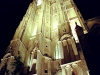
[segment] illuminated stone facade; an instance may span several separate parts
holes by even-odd
[[[82,50],[79,42],[78,36],[75,29],[77,27],[75,26],[80,26],[83,30],[83,34],[87,33],[87,30],[83,19],[79,11],[76,6],[72,0],[34,0],[29,6],[29,7],[19,26],[16,31],[12,41],[11,42],[9,46],[7,51],[8,53],[10,52],[12,56],[16,57],[20,57],[19,60],[23,63],[24,67],[23,72],[25,71],[26,73],[25,74],[28,75],[33,75],[33,74],[37,73],[37,75],[79,75],[89,75],[87,65],[86,65]],[[27,67],[28,71],[26,72],[26,69]],[[19,72],[18,74],[20,74]]]

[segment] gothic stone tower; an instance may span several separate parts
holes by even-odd
[[[30,4],[28,9],[19,26],[16,30],[15,34],[7,50],[8,53],[11,53],[11,56],[18,57],[20,56],[20,63],[21,61],[24,65],[24,69],[23,70],[28,67],[28,70],[27,75],[32,75],[36,73],[38,75],[89,75],[88,70],[83,54],[82,49],[80,45],[80,42],[78,38],[78,34],[76,30],[77,28],[75,27],[80,27],[82,30],[82,34],[83,34],[87,33],[87,29],[83,19],[79,11],[73,1],[74,0],[32,0],[34,1]]]

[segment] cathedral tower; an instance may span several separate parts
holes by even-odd
[[[14,36],[8,48],[7,53],[11,53],[11,56],[18,57],[20,57],[20,62],[22,62],[24,66],[23,72],[26,71],[26,67],[28,70],[29,71],[24,74],[31,75],[37,73],[37,75],[74,75],[72,74],[79,75],[89,75],[87,66],[85,61],[80,43],[76,29],[76,27],[79,27],[83,29],[82,34],[84,34],[88,32],[87,28],[85,24],[84,20],[76,6],[73,0],[33,0],[32,4],[31,2],[28,9],[27,10],[25,15],[17,28]],[[18,74],[20,74],[19,72]]]

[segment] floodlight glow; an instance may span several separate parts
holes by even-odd
[[[35,36],[37,33],[37,26],[35,26],[33,31],[32,36]]]
[[[37,6],[41,5],[42,4],[42,0],[38,0],[37,2]]]

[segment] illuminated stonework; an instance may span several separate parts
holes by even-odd
[[[87,30],[85,26],[84,21],[79,11],[76,6],[72,0],[34,0],[29,6],[29,7],[19,26],[16,31],[13,39],[10,44],[8,48],[8,52],[12,53],[10,54],[16,57],[20,57],[20,61],[24,64],[24,72],[27,67],[30,74],[31,75],[37,73],[37,75],[72,75],[73,72],[76,75],[89,75],[87,65],[86,65],[82,50],[78,47],[82,47],[79,45],[79,41],[77,33],[75,29],[77,25],[84,29],[83,30],[84,34],[87,33]]]

